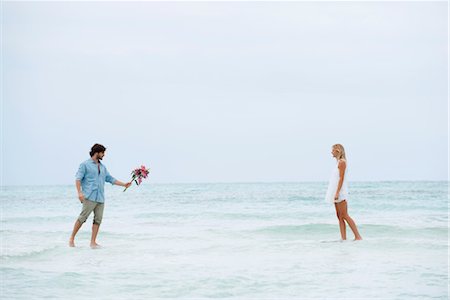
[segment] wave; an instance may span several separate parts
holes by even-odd
[[[264,234],[290,234],[311,233],[315,233],[313,232],[321,233],[335,231],[336,229],[336,225],[328,224],[324,224],[318,223],[320,224],[313,224],[291,225],[276,225],[268,226],[258,229],[250,231],[257,234],[259,233]]]
[[[363,236],[366,233],[371,235],[384,236],[396,236],[400,235],[411,236],[409,235],[420,236],[427,235],[438,237],[448,236],[448,227],[426,227],[420,228],[378,224],[362,224],[357,227]],[[252,233],[258,234],[281,235],[294,235],[308,233],[318,233],[316,234],[334,233],[339,229],[338,224],[310,223],[311,224],[291,225],[275,225],[269,226],[249,231]],[[347,224],[347,231],[349,232],[350,228]]]
[[[6,249],[2,249],[4,250],[2,251],[7,253],[5,254],[0,255],[1,259],[22,258],[32,258],[36,257],[50,253],[59,248],[61,247],[57,246],[52,246],[54,247],[50,247],[39,249],[32,249],[30,250],[12,254],[8,254],[9,250],[11,252],[13,251]]]
[[[53,221],[73,221],[76,219],[76,215],[72,216],[30,216],[16,217],[4,218],[0,221],[3,223],[17,223],[15,222],[26,223],[44,222]]]
[[[36,236],[37,234],[41,237],[43,236],[48,237],[63,236],[68,238],[72,229],[69,225],[66,230],[42,229],[38,228],[35,230],[26,229],[28,230],[12,229],[4,229],[0,230],[0,234],[5,235],[9,234],[12,235],[29,235]],[[104,231],[102,229],[101,234],[103,236],[117,237],[124,236],[134,236],[138,234],[134,233],[123,232]],[[88,231],[84,231],[77,233],[81,236],[86,235],[91,235],[90,228],[86,230]]]

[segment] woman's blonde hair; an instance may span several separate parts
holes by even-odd
[[[334,149],[338,150],[339,154],[337,158],[340,159],[345,159],[346,161],[346,156],[344,147],[340,144],[335,144],[331,147]]]

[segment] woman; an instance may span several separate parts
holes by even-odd
[[[346,240],[346,226],[345,222],[347,222],[355,236],[355,240],[362,240],[355,223],[352,218],[348,214],[347,210],[348,190],[346,176],[346,172],[347,164],[344,147],[340,144],[336,144],[332,146],[332,155],[337,159],[337,167],[333,171],[329,184],[326,199],[335,205],[337,215],[339,222],[340,231],[342,240]]]

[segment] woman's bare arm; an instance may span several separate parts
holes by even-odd
[[[345,174],[346,164],[345,160],[339,160],[338,168],[339,170],[339,177],[340,177],[338,185],[335,196],[335,200],[337,200],[338,199],[340,190],[343,184]]]

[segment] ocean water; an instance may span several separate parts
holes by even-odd
[[[1,196],[1,266],[0,299],[160,299],[174,298],[191,299],[214,298],[239,299],[370,299],[448,299],[448,182],[350,182],[349,213],[355,221],[364,240],[354,243],[351,229],[347,226],[348,241],[341,242],[334,206],[324,202],[327,183],[145,184],[139,187],[134,186],[124,193],[120,187],[106,186],[106,205],[97,242],[104,247],[94,250],[89,248],[92,215],[79,231],[75,248],[68,247],[68,239],[81,208],[74,186],[4,187]]]

